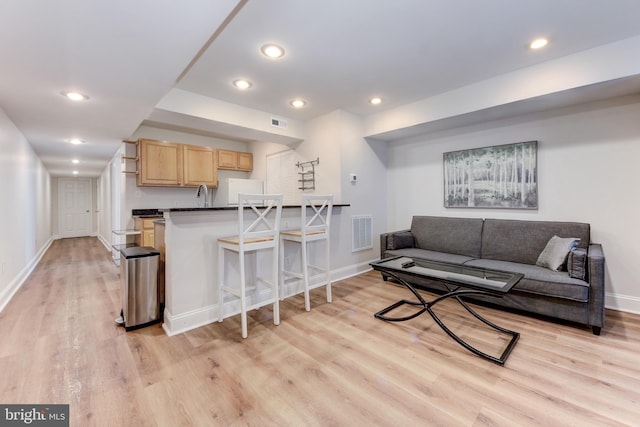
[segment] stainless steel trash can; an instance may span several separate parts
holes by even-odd
[[[151,247],[143,247],[135,246],[121,249],[120,271],[122,303],[122,314],[125,330],[137,329],[160,321],[160,302],[158,284],[159,251]]]

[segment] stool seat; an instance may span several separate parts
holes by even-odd
[[[234,296],[240,300],[240,306],[242,337],[247,339],[247,310],[256,309],[269,304],[273,304],[273,319],[275,326],[280,324],[279,305],[278,255],[279,249],[278,241],[283,195],[262,195],[238,194],[238,217],[239,235],[218,238],[218,282],[219,322],[223,321],[225,314],[224,295],[229,294]],[[235,284],[227,283],[225,279],[226,268],[225,255],[228,251],[238,253],[239,273],[239,283]],[[271,279],[267,280],[260,275],[257,259],[257,251],[269,250],[272,256],[271,269]],[[246,255],[252,256],[255,269],[255,283],[251,286],[247,285]],[[260,289],[259,285],[263,285],[271,291],[269,296],[259,293]],[[253,292],[250,306],[248,291]]]
[[[274,238],[272,237],[264,237],[262,238],[255,238],[245,239],[243,243],[247,244],[263,242],[269,242],[274,240]],[[234,236],[232,237],[228,237],[218,238],[218,241],[226,243],[239,245],[240,243],[240,237],[238,236]]]
[[[285,231],[281,231],[281,235],[292,236],[302,236],[303,232],[302,230],[283,230]],[[307,236],[317,235],[326,234],[326,232],[324,231],[313,231],[307,233]]]

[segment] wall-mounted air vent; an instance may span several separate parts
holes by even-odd
[[[372,239],[372,215],[360,215],[358,216],[352,216],[352,252],[355,252],[373,248]]]
[[[275,127],[286,129],[287,127],[287,121],[283,119],[272,117],[271,118],[271,125]]]

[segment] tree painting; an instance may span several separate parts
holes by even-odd
[[[525,142],[444,153],[444,199],[445,207],[509,208],[524,209],[537,209],[538,205],[537,188],[537,141]]]

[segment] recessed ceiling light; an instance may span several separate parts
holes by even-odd
[[[369,101],[369,103],[373,105],[377,105],[381,104],[382,100],[380,97],[372,97]]]
[[[77,175],[79,172],[76,170],[75,169],[72,173],[75,175]]]
[[[73,138],[75,139],[71,139],[69,142],[74,145],[79,145],[84,143],[86,142],[82,140],[77,138]]]
[[[244,79],[238,79],[233,81],[233,85],[238,89],[243,90],[245,90],[251,87],[252,85],[253,84],[249,81]]]
[[[261,52],[267,57],[273,59],[277,59],[283,57],[285,52],[283,48],[277,45],[273,44],[266,44],[261,47]]]
[[[73,101],[81,101],[89,99],[89,97],[85,95],[78,92],[68,91],[70,92],[62,92],[62,95]]]
[[[539,49],[547,45],[548,43],[548,39],[544,38],[537,38],[530,43],[530,48],[536,50],[534,49]]]
[[[73,159],[72,162],[74,164],[78,164],[79,162],[79,160],[77,159]]]
[[[302,100],[304,99],[297,98],[290,101],[290,105],[295,108],[302,108],[306,106],[306,101]]]

